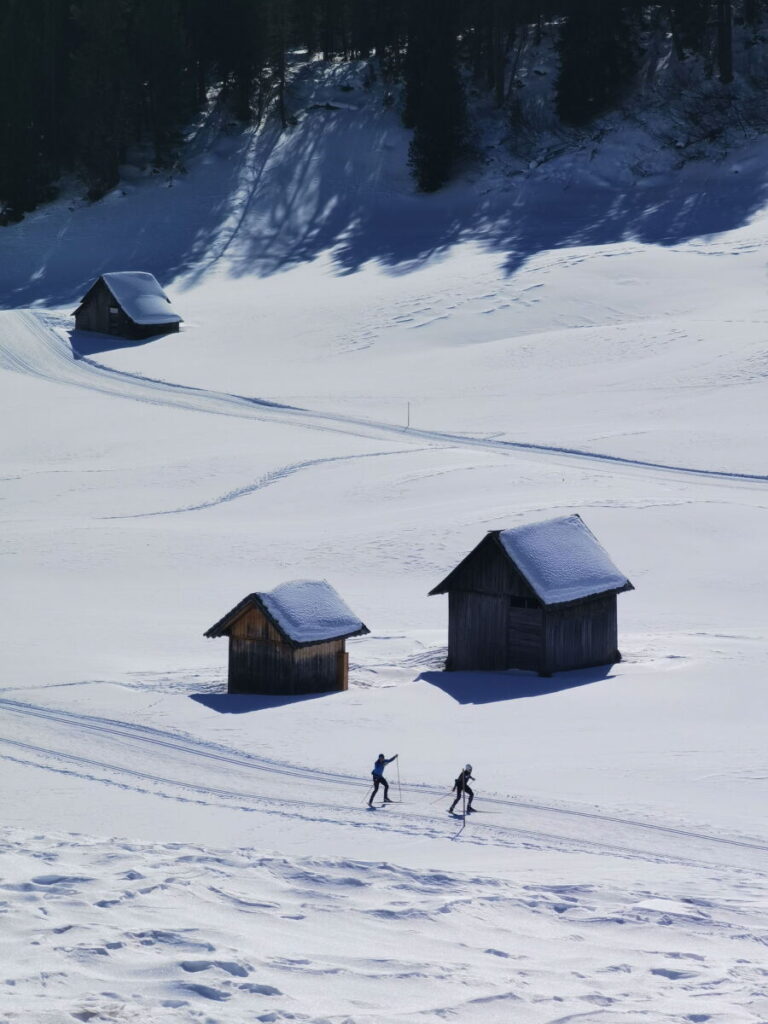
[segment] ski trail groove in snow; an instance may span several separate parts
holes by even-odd
[[[111,520],[118,519],[133,519],[169,515],[194,511],[200,511],[233,501],[268,487],[305,469],[332,463],[413,453],[415,451],[428,450],[409,448],[383,452],[375,452],[313,459],[287,465],[265,474],[254,483],[231,491],[217,498],[201,503],[171,509],[125,515],[100,517],[99,518]]]
[[[391,810],[371,821],[367,814],[359,820],[350,819],[350,812],[363,810],[359,806],[248,793],[170,778],[19,741],[0,740],[23,751],[72,766],[66,768],[5,754],[0,756],[10,762],[160,798],[282,817],[309,823],[368,829],[423,838],[458,838],[473,845],[518,848],[522,843],[540,848],[585,852],[656,863],[673,863],[685,866],[743,870],[740,866],[702,859],[701,855],[683,855],[664,850],[646,848],[512,825],[482,824],[473,818],[471,832],[461,830],[453,836],[447,835],[442,827],[445,819],[440,812],[418,814]],[[182,790],[186,795],[160,790],[153,790],[124,782],[126,776],[132,779]],[[115,773],[116,779],[76,770],[77,767]],[[216,797],[227,802],[223,804],[206,798]]]
[[[569,447],[502,440],[412,428],[335,413],[323,413],[262,399],[175,384],[113,369],[87,358],[76,359],[65,339],[32,311],[0,311],[0,368],[55,382],[134,400],[211,414],[284,423],[295,426],[379,440],[394,436],[414,441],[465,448],[477,448],[505,454],[533,454],[617,469],[668,473],[706,480],[720,480],[762,485],[768,483],[768,475],[699,468],[631,458]]]
[[[149,752],[157,750],[220,763],[228,769],[237,768],[300,780],[305,786],[307,782],[345,787],[358,796],[362,785],[359,777],[279,762],[153,727],[50,708],[0,697],[0,708],[9,713],[45,721],[71,732],[74,730],[138,745]],[[559,807],[531,801],[486,797],[483,802],[496,807],[551,816],[556,820],[581,819],[594,826],[620,826],[633,832],[656,834],[670,839],[705,843],[768,854],[768,844],[720,836],[604,814]],[[188,775],[181,780],[23,742],[16,738],[0,737],[0,742],[44,756],[164,785],[170,785],[222,798],[255,801],[259,804],[293,805],[349,811],[349,806],[262,795],[253,798],[247,791],[190,783]],[[606,847],[635,855],[642,852],[619,845],[577,837],[529,831],[515,827],[513,833],[562,842],[575,842],[581,845]],[[427,785],[407,788],[411,799],[442,794],[439,787]],[[402,816],[424,822],[424,815],[399,811]],[[484,829],[500,829],[499,825],[482,825]],[[508,834],[511,828],[501,826],[501,833]]]

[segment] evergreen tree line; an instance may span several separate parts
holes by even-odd
[[[733,25],[745,25],[761,43],[760,25],[768,19],[768,0],[363,0],[0,0],[0,223],[15,220],[52,194],[53,184],[64,174],[79,174],[93,199],[117,184],[119,166],[131,146],[147,146],[157,167],[171,167],[178,156],[183,131],[216,95],[243,122],[255,121],[271,108],[287,123],[285,85],[290,54],[303,49],[324,59],[376,59],[383,75],[404,83],[403,120],[413,131],[410,162],[420,188],[436,190],[448,179],[467,142],[465,94],[468,81],[488,91],[500,107],[508,101],[515,74],[510,69],[521,34],[556,28],[560,68],[556,94],[557,113],[565,124],[584,124],[619,101],[638,70],[648,29],[665,32],[679,61],[703,55],[725,87],[733,79]]]

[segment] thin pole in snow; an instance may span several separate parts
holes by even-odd
[[[400,776],[399,759],[398,757],[397,764],[397,773],[398,795],[399,801],[402,802],[401,785],[400,780]]]
[[[456,833],[453,838],[455,839],[459,837],[463,831],[465,827],[466,823],[466,795],[465,784],[462,788],[462,824]]]
[[[447,798],[453,795],[453,790],[448,793],[449,794],[442,795],[438,797],[434,800],[430,802],[429,806],[432,806],[439,801]]]

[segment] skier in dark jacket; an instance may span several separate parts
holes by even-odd
[[[372,769],[373,789],[368,805],[373,806],[373,801],[380,785],[384,787],[384,797],[382,803],[394,802],[388,796],[388,783],[383,774],[385,766],[398,758],[396,753],[392,758],[387,759],[383,753],[380,753]]]
[[[456,796],[448,812],[453,813],[455,807],[462,799],[462,795],[466,792],[468,799],[466,809],[467,813],[471,813],[474,809],[472,805],[474,794],[473,790],[468,784],[470,780],[474,781],[472,774],[472,766],[468,763],[465,768],[455,780],[453,789],[455,790]]]

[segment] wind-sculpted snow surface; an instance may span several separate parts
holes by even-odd
[[[183,845],[45,837],[6,828],[0,841],[4,867],[0,893],[4,991],[0,1020],[42,1024],[65,1018],[83,1021],[338,1022],[484,1021],[503,1024],[512,1018],[549,1024],[577,1017],[597,1024],[615,1017],[659,1023],[714,1020],[754,1022],[764,1019],[764,949],[768,934],[756,904],[765,897],[765,882],[742,882],[721,872],[700,881],[695,898],[680,878],[664,880],[654,891],[590,879],[581,882],[525,881],[508,872],[485,874],[339,859],[279,857],[245,847],[227,851]],[[719,1009],[727,999],[727,1018]]]

